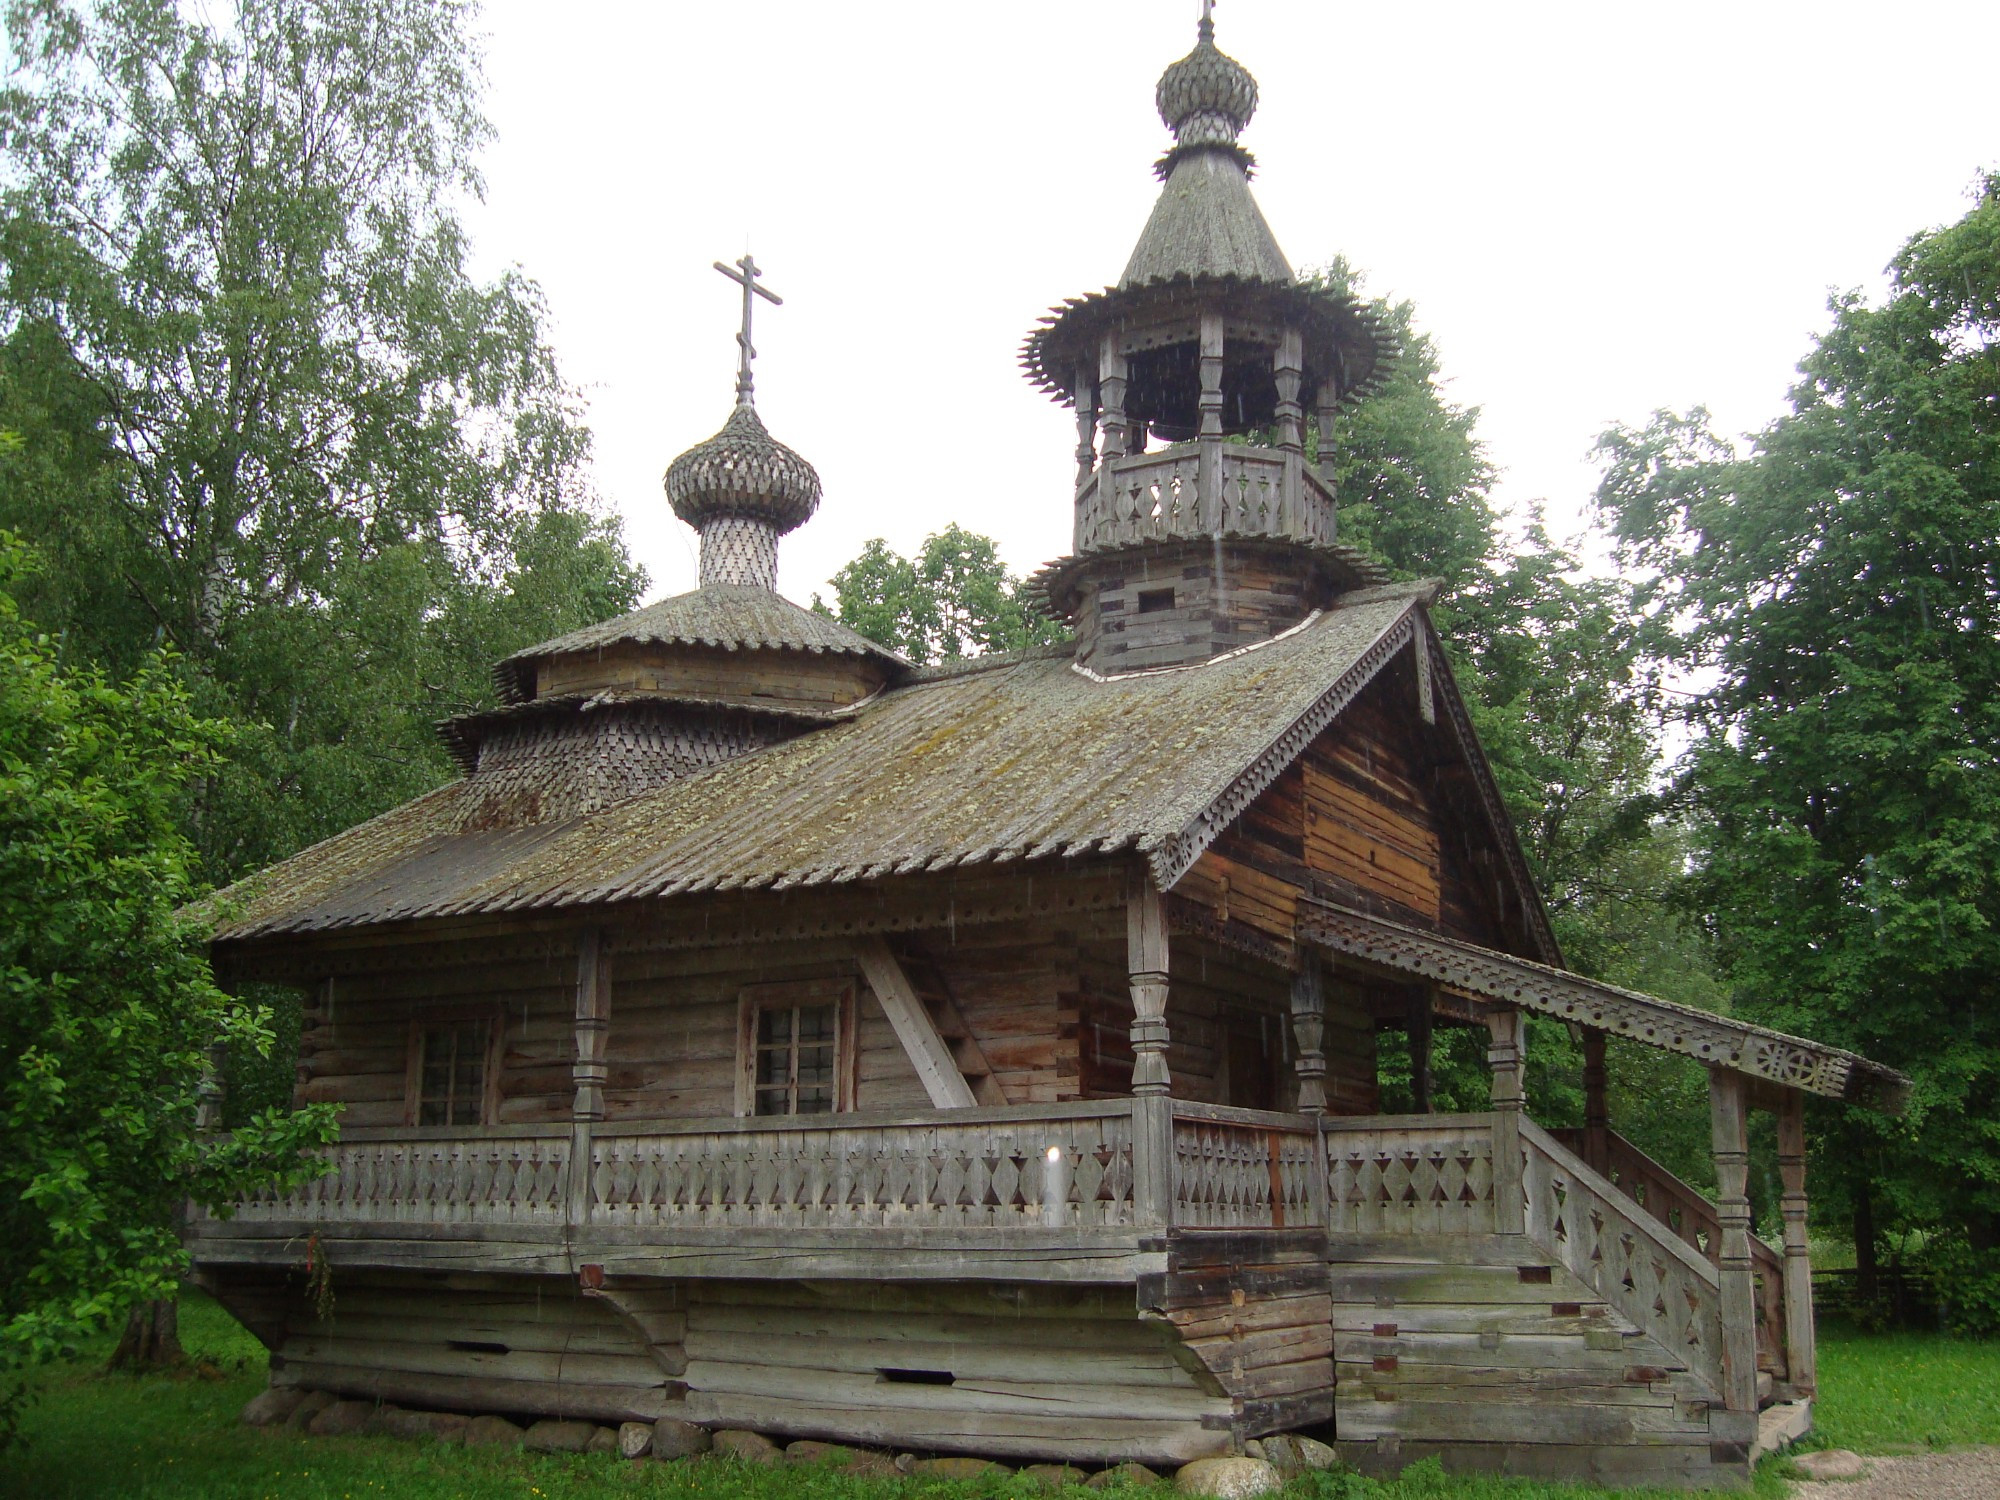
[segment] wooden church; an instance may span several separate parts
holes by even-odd
[[[1075,644],[921,668],[776,593],[776,544],[820,503],[812,465],[770,437],[754,408],[747,331],[757,268],[739,262],[746,314],[736,405],[722,429],[667,470],[669,502],[702,539],[699,589],[525,650],[498,665],[502,705],[443,726],[463,777],[235,887],[212,951],[224,979],[295,984],[308,994],[297,1098],[344,1106],[327,1176],[191,1224],[196,1276],[271,1348],[275,1382],[445,1411],[693,1423],[938,1453],[1167,1465],[1306,1430],[1377,1472],[1435,1453],[1450,1467],[1694,1485],[1742,1484],[1759,1448],[1806,1426],[1815,1382],[1801,1104],[1808,1093],[1897,1109],[1905,1080],[1859,1056],[1573,976],[1565,966],[1427,612],[1434,586],[1394,582],[1340,538],[1330,425],[1392,357],[1361,306],[1296,279],[1251,195],[1242,131],[1258,91],[1203,21],[1195,50],[1164,72],[1156,99],[1173,136],[1157,205],[1117,286],[1065,303],[1027,338],[1027,373],[1078,417],[1074,549],[1039,577]],[[1712,1203],[1638,1152],[1605,1116],[1605,1039],[1613,1034],[1694,1059],[1710,1072],[1718,1198]],[[1412,1049],[1421,1109],[1430,1039],[1443,1026],[1484,1030],[1491,1104],[1480,1114],[1378,1113],[1378,1038]],[[1523,1111],[1523,1015],[1561,1017],[1582,1037],[1588,1124],[1551,1132]],[[1745,1119],[1774,1110],[1783,1181],[1781,1244],[1752,1236]],[[308,1256],[335,1292],[326,1312],[305,1285]]]

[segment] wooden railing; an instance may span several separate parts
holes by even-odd
[[[1328,1118],[1324,1122],[1329,1183],[1329,1226],[1336,1234],[1485,1235],[1494,1232],[1494,1115],[1476,1115]]]
[[[333,1170],[290,1191],[258,1190],[235,1206],[233,1217],[246,1221],[383,1222],[431,1224],[561,1225],[570,1133],[565,1127],[493,1132],[441,1129],[352,1131],[322,1153]]]
[[[1186,1227],[1305,1227],[1322,1223],[1318,1134],[1312,1118],[1174,1100],[1172,1104],[1172,1223]]]
[[[1713,1203],[1616,1131],[1604,1131],[1602,1175],[1719,1270],[1722,1230]],[[1784,1258],[1775,1248],[1753,1235],[1751,1239],[1758,1367],[1782,1378],[1787,1366],[1784,1343]],[[1587,1162],[1592,1156],[1584,1129],[1550,1131],[1551,1135]]]
[[[1525,1118],[1520,1122],[1527,1236],[1626,1318],[1686,1363],[1689,1370],[1719,1392],[1722,1388],[1723,1341],[1719,1274],[1715,1266],[1587,1166],[1559,1142]]]
[[[1214,445],[1218,468],[1212,477],[1202,472],[1202,444],[1184,443],[1151,453],[1109,459],[1078,488],[1075,545],[1079,552],[1144,541],[1250,537],[1330,544],[1335,540],[1335,507],[1331,496],[1298,454],[1237,444]]]
[[[956,1110],[913,1118],[846,1115],[719,1121],[640,1127],[599,1127],[592,1146],[592,1224],[682,1228],[899,1226],[916,1228],[1113,1227],[1134,1222],[1132,1112],[1129,1099],[1017,1109]]]

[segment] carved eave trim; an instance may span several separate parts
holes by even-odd
[[[1396,654],[1413,640],[1419,616],[1415,605],[1400,614],[1314,702],[1178,833],[1143,840],[1139,847],[1160,890],[1169,891],[1231,823],[1295,761],[1318,734],[1327,728]]]
[[[1539,890],[1523,855],[1520,840],[1469,716],[1448,659],[1426,613],[1421,615],[1422,625],[1418,649],[1427,652],[1435,696],[1443,702],[1447,722],[1461,756],[1471,772],[1492,838],[1501,852],[1525,918],[1525,924],[1542,961],[1560,967],[1564,960]]]
[[[1299,938],[1335,954],[1422,978],[1491,1003],[1520,1007],[1621,1036],[1785,1089],[1815,1093],[1898,1114],[1906,1103],[1910,1080],[1896,1071],[1847,1051],[1587,979],[1540,963],[1412,929],[1313,898],[1302,898],[1298,922]]]

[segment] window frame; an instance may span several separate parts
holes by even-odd
[[[795,1112],[760,1117],[756,1111],[756,1088],[758,1020],[765,1010],[830,1005],[835,1007],[832,1115],[854,1111],[858,1090],[856,1035],[856,984],[851,978],[751,984],[740,988],[736,1052],[735,1113],[738,1118],[779,1121],[815,1118]]]
[[[500,1099],[500,1079],[504,1034],[504,1008],[497,1004],[423,1009],[411,1017],[408,1034],[405,1089],[405,1125],[411,1127],[420,1127],[423,1098],[422,1091],[426,1032],[443,1027],[473,1023],[484,1025],[486,1031],[478,1121],[474,1124],[421,1127],[429,1129],[456,1130],[489,1128],[497,1123]]]

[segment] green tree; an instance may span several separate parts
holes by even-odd
[[[0,521],[33,538],[50,560],[31,603],[74,649],[119,675],[167,643],[204,714],[240,726],[223,763],[189,792],[189,830],[212,879],[251,869],[434,785],[450,773],[430,721],[488,699],[487,663],[530,640],[630,607],[642,583],[612,529],[595,517],[579,476],[589,440],[545,341],[540,293],[518,273],[475,282],[453,202],[480,189],[473,155],[487,136],[466,0],[250,0],[215,15],[162,0],[11,0],[5,11],[14,65],[0,108],[10,164],[0,213],[0,420],[28,441],[0,470]]]
[[[269,1014],[230,999],[210,981],[201,930],[178,910],[192,893],[189,846],[176,825],[179,793],[218,758],[227,727],[197,717],[168,659],[146,661],[126,683],[114,683],[93,668],[60,665],[57,643],[22,619],[13,595],[30,563],[24,546],[0,532],[0,1082],[0,1376],[62,1350],[149,1299],[170,1297],[185,1262],[177,1225],[184,1198],[219,1206],[260,1179],[297,1177],[303,1148],[331,1137],[331,1111],[260,1112],[223,1140],[197,1135],[203,1069],[212,1046],[256,1051],[269,1046]]]
[[[1062,629],[1021,596],[1020,581],[1007,571],[992,540],[953,524],[926,538],[916,559],[904,559],[879,538],[866,543],[861,553],[833,576],[834,605],[815,595],[813,608],[919,663],[954,660],[994,652],[1013,651],[1062,639]]]
[[[1890,291],[1878,306],[1854,292],[1833,299],[1831,326],[1804,360],[1787,412],[1741,453],[1711,432],[1704,413],[1659,414],[1646,429],[1607,433],[1601,498],[1632,569],[1649,574],[1662,641],[1715,684],[1692,703],[1678,791],[1703,823],[1695,892],[1736,1003],[1758,1019],[1848,1046],[1906,1069],[1917,1080],[1911,1112],[1899,1122],[1862,1110],[1832,1110],[1819,1137],[1822,1176],[1849,1205],[1864,1266],[1890,1233],[1921,1230],[1950,1268],[1963,1320],[2000,1327],[2000,776],[2000,179],[1988,177],[1963,220],[1912,238],[1892,262]]]

